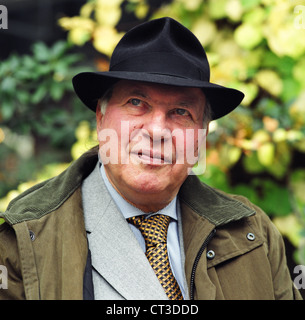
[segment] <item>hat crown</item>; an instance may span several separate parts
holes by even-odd
[[[204,81],[209,81],[210,77],[210,70],[206,54],[201,44],[192,32],[176,21],[167,17],[150,21],[135,27],[126,33],[119,42],[114,51],[110,63],[110,71],[142,72],[149,73],[170,75],[185,78],[189,78]]]

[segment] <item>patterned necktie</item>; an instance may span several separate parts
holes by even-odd
[[[157,277],[164,289],[169,299],[174,300],[184,300],[178,284],[172,272],[168,256],[167,245],[167,232],[170,220],[169,216],[157,214],[152,216],[147,219],[143,216],[138,216],[126,219],[131,223],[137,227],[141,232],[144,238],[146,246],[146,255]]]

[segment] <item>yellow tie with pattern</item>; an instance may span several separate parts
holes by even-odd
[[[178,284],[172,272],[168,256],[167,245],[167,232],[170,220],[169,216],[157,214],[145,219],[145,216],[138,216],[126,219],[131,223],[137,227],[141,232],[144,238],[146,246],[146,255],[157,277],[164,289],[169,299],[174,300],[184,300]]]

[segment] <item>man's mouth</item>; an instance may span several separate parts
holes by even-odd
[[[132,151],[131,154],[136,156],[139,158],[140,162],[145,164],[156,165],[170,164],[173,162],[172,161],[171,157],[167,156],[164,155],[164,154],[157,151],[151,150],[140,150],[138,151]]]

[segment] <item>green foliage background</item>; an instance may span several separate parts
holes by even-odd
[[[242,90],[246,95],[242,105],[228,116],[211,123],[208,139],[207,170],[200,178],[207,183],[228,192],[242,194],[266,211],[281,231],[298,249],[295,259],[299,263],[305,263],[305,101],[305,2],[290,0],[179,0],[167,1],[156,6],[153,1],[135,0],[90,0],[82,7],[78,16],[60,18],[59,23],[67,32],[67,42],[60,42],[49,48],[41,43],[34,44],[32,56],[12,56],[0,65],[0,98],[1,102],[0,117],[1,121],[0,130],[1,165],[0,180],[0,209],[4,210],[9,200],[31,185],[63,170],[69,163],[96,142],[93,115],[83,107],[75,97],[71,85],[71,77],[80,70],[88,70],[91,64],[78,55],[70,52],[72,48],[90,44],[101,55],[94,68],[106,71],[112,50],[126,30],[122,30],[122,20],[127,15],[135,23],[164,16],[172,16],[195,33],[205,48],[211,65],[211,81]]]

